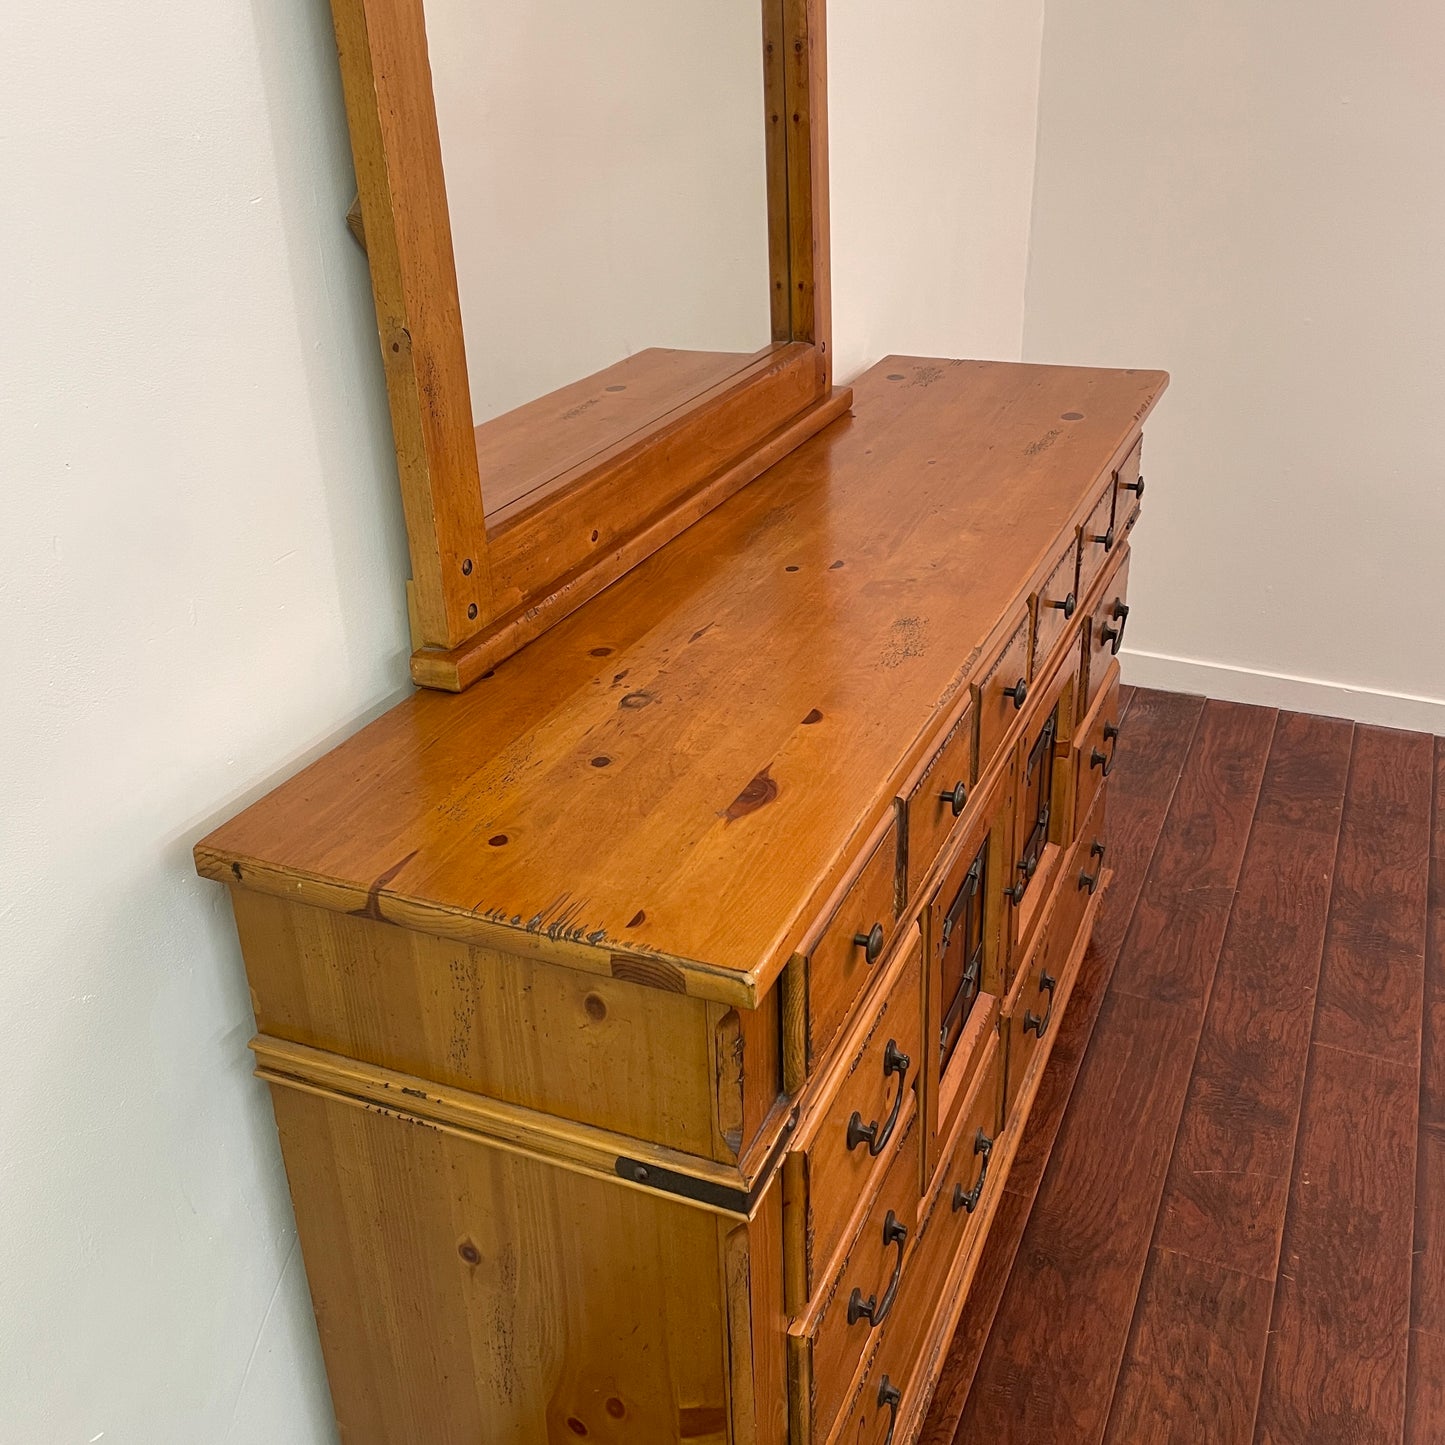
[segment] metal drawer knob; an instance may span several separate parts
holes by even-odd
[[[1095,544],[1101,544],[1106,552],[1111,551],[1115,541],[1115,529],[1112,523],[1104,534],[1088,537],[1088,541]]]
[[[1134,492],[1136,496],[1142,499],[1145,483],[1144,478],[1141,474],[1135,481],[1122,484],[1122,489]]]
[[[1016,710],[1022,709],[1027,699],[1028,691],[1026,680],[1021,676],[1011,689],[1005,689],[1003,695],[1012,700]]]
[[[1063,611],[1066,620],[1071,619],[1076,611],[1077,601],[1075,594],[1071,590],[1063,600],[1054,600],[1047,603],[1048,607]]]
[[[967,790],[964,781],[958,781],[951,790],[939,794],[940,801],[948,804],[954,817],[960,816],[966,807],[967,797]]]
[[[1021,903],[1027,889],[1027,879],[1021,879],[1012,886],[1003,889],[1004,895],[1016,906]]]
[[[1092,896],[1101,877],[1102,867],[1091,874],[1086,870],[1081,871],[1078,882],[1078,888],[1086,890]],[[1090,857],[1102,860],[1106,850],[1106,844],[1096,839],[1090,847]]]
[[[870,966],[877,962],[883,950],[884,942],[884,931],[881,923],[875,923],[868,933],[856,933],[853,938],[854,945],[864,950],[866,963]]]
[[[952,1198],[952,1209],[955,1213],[961,1208],[971,1214],[976,1208],[980,1200],[985,1184],[993,1142],[981,1127],[977,1133],[974,1144],[974,1154],[982,1160],[979,1174],[972,1188],[965,1191],[961,1184],[956,1183]]]

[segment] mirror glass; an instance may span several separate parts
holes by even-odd
[[[524,0],[423,0],[485,506],[490,527],[559,488],[600,455],[746,368],[772,347],[762,15],[758,0]]]

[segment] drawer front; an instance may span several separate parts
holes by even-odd
[[[905,786],[900,802],[904,829],[906,861],[904,897],[910,897],[934,863],[948,835],[965,810],[973,781],[974,713],[970,703],[949,730],[940,746]]]
[[[824,1439],[844,1401],[846,1392],[873,1337],[893,1316],[904,1274],[905,1262],[917,1232],[920,1168],[918,1114],[910,1100],[898,1149],[839,1270],[793,1344],[809,1353],[811,1438]]]
[[[938,1284],[967,1238],[974,1223],[982,1217],[981,1204],[987,1192],[1001,1184],[990,1172],[989,1162],[1001,1128],[1003,1107],[1003,1048],[996,1032],[987,1042],[984,1057],[952,1131],[937,1176],[936,1192],[920,1213],[925,1216],[918,1256],[931,1263],[922,1270]]]
[[[801,948],[806,986],[804,1037],[808,1073],[816,1066],[868,983],[877,975],[877,966],[893,939],[897,904],[897,821],[891,818],[840,902],[813,931],[814,942]]]
[[[1092,607],[1086,628],[1085,673],[1085,712],[1091,709],[1106,681],[1123,639],[1129,613],[1127,594],[1130,553],[1125,546]]]
[[[985,773],[997,752],[1000,743],[1026,702],[1029,673],[1029,616],[1025,610],[998,656],[972,688],[978,716],[977,772],[980,777]]]
[[[1116,535],[1121,538],[1137,516],[1143,495],[1144,482],[1141,471],[1142,440],[1141,436],[1115,474],[1114,522]]]
[[[844,1241],[846,1228],[874,1173],[875,1162],[894,1142],[924,1056],[921,1029],[921,946],[914,946],[896,966],[879,1005],[868,1015],[865,1026],[849,1039],[850,1058],[841,1076],[823,1081],[821,1088],[832,1093],[828,1104],[793,1152],[802,1155],[802,1228],[790,1231],[805,1266],[789,1308],[797,1315],[831,1271],[829,1267]]]
[[[1033,643],[1031,676],[1037,677],[1046,665],[1078,606],[1077,585],[1077,545],[1071,544],[1060,557],[1031,603],[1034,614]]]
[[[1120,674],[1118,664],[1111,662],[1092,708],[1081,728],[1074,750],[1076,817],[1081,820],[1087,816],[1099,791],[1112,769],[1120,731]]]
[[[1080,599],[1088,597],[1096,581],[1106,566],[1114,549],[1117,533],[1113,518],[1114,490],[1112,483],[1100,496],[1079,534],[1079,558],[1078,587]]]

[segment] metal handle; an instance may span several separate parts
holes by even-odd
[[[965,809],[967,801],[967,789],[965,783],[961,780],[956,782],[953,788],[940,794],[939,798],[941,802],[948,804],[954,817],[959,817]]]
[[[1118,656],[1130,610],[1129,605],[1117,599],[1111,610],[1111,615],[1117,626],[1106,625],[1100,629],[1100,641],[1109,645],[1111,655]]]
[[[890,1424],[883,1445],[892,1445],[897,1421],[898,1408],[902,1397],[902,1391],[890,1381],[890,1377],[885,1373],[881,1378],[877,1399],[879,1409],[887,1408],[890,1412]]]
[[[1112,522],[1105,534],[1088,537],[1088,542],[1096,544],[1102,544],[1106,553],[1112,550],[1115,540],[1115,529]]]
[[[1020,677],[1012,688],[1004,690],[1004,697],[1011,699],[1016,709],[1022,709],[1026,701],[1028,693],[1026,678]]]
[[[899,1050],[891,1038],[886,1045],[883,1060],[883,1071],[885,1082],[891,1073],[898,1073],[899,1084],[889,1116],[881,1127],[877,1119],[864,1126],[860,1111],[854,1110],[847,1127],[846,1142],[849,1151],[861,1144],[867,1144],[870,1155],[876,1156],[885,1148],[897,1124],[903,1102],[906,1076],[911,1064],[911,1058]]]
[[[881,923],[875,923],[868,933],[858,933],[854,935],[853,943],[864,950],[866,963],[870,966],[876,963],[883,950],[884,942],[884,931]]]
[[[855,1287],[850,1296],[847,1312],[847,1321],[850,1326],[862,1319],[868,1319],[871,1328],[876,1328],[884,1322],[895,1303],[902,1276],[904,1253],[908,1230],[897,1218],[893,1211],[889,1210],[883,1226],[883,1249],[896,1245],[898,1252],[890,1281],[881,1300],[875,1295],[870,1295],[865,1301],[860,1288]]]
[[[1071,591],[1061,600],[1054,600],[1047,602],[1048,607],[1062,611],[1066,620],[1070,620],[1076,611],[1077,601],[1075,593]]]
[[[1034,854],[1019,861],[1017,865],[1025,880],[1031,880],[1035,874],[1038,862],[1038,855]]]
[[[1056,984],[1056,979],[1046,972],[1042,972],[1040,978],[1038,987],[1040,992],[1046,992],[1049,997],[1048,1009],[1041,1018],[1029,1010],[1025,1011],[1023,1030],[1025,1033],[1033,1031],[1041,1040],[1051,1020]]]
[[[1106,724],[1101,737],[1105,743],[1110,745],[1108,755],[1096,748],[1091,749],[1090,766],[1101,768],[1103,777],[1107,778],[1110,774],[1116,757],[1119,728],[1117,724]]]
[[[1135,481],[1121,484],[1122,489],[1134,492],[1136,496],[1142,499],[1145,483],[1144,477],[1141,474]]]
[[[1092,896],[1101,877],[1102,868],[1092,874],[1085,870],[1081,870],[1078,881],[1078,888],[1085,889]],[[1106,850],[1106,844],[1096,839],[1090,847],[1090,857],[1102,860]]]
[[[979,890],[981,874],[981,865],[979,860],[975,859],[944,919],[941,931],[939,948],[941,952],[947,950],[953,932],[969,901]]]
[[[965,1191],[961,1184],[956,1183],[952,1198],[952,1208],[955,1213],[961,1208],[971,1214],[976,1208],[981,1198],[987,1175],[993,1142],[981,1127],[977,1133],[974,1143],[974,1155],[981,1157],[982,1161],[977,1179],[971,1189]]]
[[[1004,887],[1003,894],[1016,906],[1020,904],[1027,890],[1028,883],[1026,879],[1021,879],[1011,887]]]

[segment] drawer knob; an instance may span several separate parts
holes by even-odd
[[[1097,748],[1091,749],[1090,768],[1097,767],[1102,770],[1102,776],[1106,778],[1110,775],[1116,757],[1117,741],[1120,731],[1117,724],[1106,724],[1102,732],[1102,739],[1107,744],[1109,749],[1107,754]]]
[[[883,1072],[885,1083],[890,1074],[898,1074],[898,1087],[888,1118],[882,1125],[876,1120],[864,1125],[860,1112],[856,1110],[851,1114],[846,1133],[846,1145],[850,1152],[860,1144],[866,1144],[870,1155],[876,1157],[887,1145],[895,1129],[901,1112],[906,1084],[906,1076],[911,1065],[910,1057],[898,1049],[894,1040],[890,1039],[885,1048],[883,1059]]]
[[[890,1411],[890,1424],[883,1445],[892,1445],[897,1421],[897,1413],[902,1397],[902,1393],[886,1373],[881,1378],[877,1399],[879,1410],[886,1408]]]
[[[1023,1030],[1026,1033],[1033,1031],[1041,1040],[1051,1021],[1054,999],[1054,993],[1057,981],[1054,977],[1045,971],[1041,973],[1038,988],[1040,992],[1048,995],[1048,1006],[1042,1018],[1029,1010],[1025,1011]]]
[[[867,965],[872,966],[882,954],[884,943],[884,931],[881,923],[875,923],[868,933],[858,933],[854,935],[853,941],[856,947],[863,948]]]
[[[964,781],[957,781],[951,790],[943,792],[939,796],[941,802],[948,804],[954,818],[959,817],[964,811],[967,801],[967,789]]]
[[[1116,626],[1107,623],[1100,629],[1100,645],[1108,644],[1112,656],[1117,656],[1121,645],[1130,609],[1128,604],[1117,600],[1109,611]]]
[[[889,1210],[885,1219],[882,1236],[884,1250],[896,1246],[898,1251],[891,1279],[880,1302],[876,1294],[864,1298],[859,1287],[852,1289],[847,1310],[847,1321],[850,1326],[862,1319],[868,1320],[871,1328],[876,1328],[884,1322],[895,1303],[902,1275],[904,1251],[909,1229],[897,1219],[894,1211]]]
[[[1141,474],[1135,481],[1122,484],[1122,489],[1133,492],[1138,497],[1142,499],[1145,483],[1144,478]]]
[[[1047,606],[1062,611],[1066,620],[1072,619],[1076,611],[1077,601],[1075,594],[1071,591],[1061,600],[1048,601]]]
[[[1012,688],[1004,690],[1004,697],[1011,699],[1016,710],[1022,709],[1027,699],[1028,691],[1026,680],[1021,676]]]
[[[1100,879],[1102,868],[1091,873],[1086,870],[1081,871],[1078,882],[1078,887],[1082,890],[1086,890],[1091,897],[1096,889]],[[1090,858],[1103,859],[1107,846],[1102,842],[1096,839],[1090,847]]]
[[[1115,540],[1115,529],[1112,523],[1104,534],[1091,536],[1087,539],[1090,543],[1102,545],[1106,553],[1112,550]]]
[[[980,1201],[985,1184],[993,1142],[981,1127],[977,1133],[974,1143],[974,1154],[982,1160],[978,1176],[973,1186],[966,1192],[961,1184],[956,1183],[952,1198],[952,1209],[955,1213],[961,1208],[971,1215]]]
[[[1012,886],[1003,889],[1004,895],[1016,906],[1021,903],[1027,889],[1027,879],[1021,879]]]
[[[1031,880],[1037,871],[1038,854],[1033,854],[1018,862],[1017,867],[1026,880]]]

